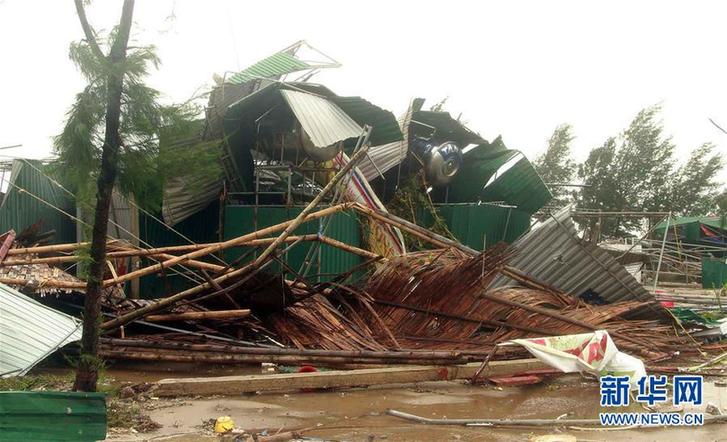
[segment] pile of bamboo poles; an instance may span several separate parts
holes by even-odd
[[[631,302],[602,306],[588,306],[507,265],[509,255],[504,246],[493,246],[483,254],[396,216],[352,202],[314,210],[335,180],[294,219],[222,242],[145,249],[118,242],[109,243],[109,258],[149,258],[149,265],[122,275],[110,275],[102,284],[108,288],[176,267],[194,269],[205,281],[173,295],[132,306],[126,310],[115,310],[115,316],[101,325],[108,333],[133,322],[194,324],[198,333],[234,336],[236,330],[256,330],[271,334],[274,342],[282,342],[303,352],[314,347],[322,351],[359,353],[280,353],[269,348],[240,350],[214,347],[180,347],[177,342],[145,343],[111,340],[104,341],[101,354],[110,358],[232,363],[263,362],[298,363],[304,362],[329,363],[424,363],[459,363],[471,360],[474,351],[492,349],[497,343],[521,337],[546,336],[578,333],[607,328],[618,345],[651,359],[660,358],[676,347],[692,345],[655,320],[626,321],[622,316],[640,309],[645,303]],[[300,275],[284,284],[291,297],[279,310],[271,314],[255,311],[237,295],[255,285],[259,274],[272,262],[279,262],[291,273],[295,273],[281,258],[285,251],[304,241],[322,243],[363,257],[368,264],[376,262],[379,267],[359,286],[337,282],[317,286]],[[319,235],[292,235],[301,224],[322,219],[347,209],[373,222],[400,229],[438,249],[389,259],[378,254]],[[49,265],[78,260],[74,252],[88,245],[81,243],[10,250],[0,266]],[[209,257],[234,247],[257,248],[257,256],[242,264],[213,263]],[[526,288],[486,291],[487,287],[499,272],[508,276]],[[456,356],[431,352],[440,349],[470,349]],[[401,348],[430,349],[430,353],[410,353]],[[69,282],[46,280],[40,284],[65,286]],[[214,300],[229,304],[223,310]],[[79,282],[68,288],[82,288]]]

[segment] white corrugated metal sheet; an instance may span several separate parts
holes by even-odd
[[[178,175],[168,178],[165,182],[163,188],[162,214],[164,222],[173,226],[202,210],[218,198],[223,188],[222,177],[218,174],[204,174],[192,167]],[[190,138],[180,139],[172,142],[164,148],[171,151],[195,149],[199,150],[208,149],[219,149],[216,145],[203,142],[200,136],[194,136]]]
[[[643,264],[639,262],[635,262],[637,263],[626,264],[625,267],[628,272],[639,282],[641,283],[642,281],[642,270]]]
[[[182,176],[172,177],[165,182],[163,193],[162,215],[165,223],[171,225],[175,225],[205,208],[212,202],[218,199],[220,193],[223,187],[222,182],[218,177],[212,176],[196,176],[188,175]]]
[[[608,302],[615,302],[625,300],[653,300],[653,296],[621,265],[612,258],[607,251],[578,237],[575,226],[571,218],[569,206],[551,217],[513,244],[515,255],[508,263],[531,276],[573,296],[578,296],[593,292]],[[512,284],[511,280],[504,276],[498,276],[490,287],[497,287]]]
[[[401,163],[407,157],[409,142],[409,127],[412,118],[414,101],[412,101],[406,113],[400,118],[399,123],[403,136],[402,140],[377,146],[373,146],[369,149],[368,156],[372,161],[362,161],[358,166],[361,171],[368,181],[372,180]]]
[[[304,130],[316,147],[326,147],[347,139],[359,137],[362,133],[363,129],[337,105],[330,101],[319,96],[308,93],[282,89],[280,91]]]
[[[80,339],[82,334],[81,323],[78,319],[45,306],[25,295],[3,284],[0,284],[0,377],[20,375],[24,374],[39,362],[57,349],[66,344]]]

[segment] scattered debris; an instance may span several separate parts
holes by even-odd
[[[490,142],[445,111],[423,109],[424,99],[414,99],[401,119],[360,97],[340,97],[325,86],[307,81],[320,69],[337,67],[339,63],[302,41],[229,78],[217,77],[199,133],[160,142],[160,150],[213,153],[211,163],[167,180],[161,190],[162,210],[152,214],[116,192],[108,246],[108,269],[102,281],[104,321],[99,353],[107,360],[237,365],[262,363],[266,374],[211,378],[165,379],[152,386],[125,386],[109,403],[109,425],[147,433],[159,425],[140,412],[139,404],[153,395],[225,395],[277,391],[296,391],[443,380],[487,380],[499,386],[536,384],[554,372],[627,373],[636,380],[651,372],[723,375],[725,320],[719,291],[713,295],[657,292],[659,274],[685,273],[687,282],[714,263],[697,259],[702,252],[715,260],[724,258],[724,231],[708,219],[682,219],[654,227],[660,238],[644,238],[633,244],[597,244],[579,236],[571,207],[540,217],[542,223],[530,230],[530,219],[553,196],[522,152],[506,148],[500,137]],[[80,321],[39,302],[78,313],[86,284],[82,208],[72,198],[50,199],[57,187],[69,193],[40,162],[16,160],[0,212],[0,226],[9,229],[0,239],[0,339],[0,377],[22,375],[52,352],[80,338]],[[432,419],[389,410],[390,415],[429,424],[480,426],[593,426],[593,419]],[[237,428],[228,415],[204,422],[206,430],[266,441],[297,439],[305,429],[250,435]],[[708,361],[680,367],[676,357]],[[706,423],[727,421],[721,414],[705,418]],[[26,207],[21,198],[28,196],[37,201]],[[295,81],[284,80],[292,72],[302,75]],[[314,58],[298,56],[299,51],[312,51]],[[21,218],[26,225],[4,225]],[[653,290],[641,283],[651,278]]]

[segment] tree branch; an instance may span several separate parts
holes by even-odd
[[[95,36],[95,33],[92,28],[88,21],[85,13],[85,9],[83,4],[83,0],[74,0],[78,17],[85,35],[87,41],[93,53],[100,59],[104,59],[105,57],[99,46]]]

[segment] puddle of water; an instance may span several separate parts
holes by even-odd
[[[472,428],[453,426],[429,426],[406,421],[386,415],[384,410],[391,408],[421,416],[437,418],[554,418],[564,414],[574,418],[593,418],[599,413],[599,395],[597,382],[583,381],[579,376],[564,376],[543,384],[499,389],[488,386],[470,386],[454,382],[435,382],[397,388],[373,388],[356,390],[283,394],[256,395],[185,401],[184,405],[157,409],[150,412],[151,417],[166,426],[155,435],[195,431],[195,426],[206,420],[223,415],[230,415],[239,427],[250,431],[266,429],[272,433],[282,428],[287,429],[318,427],[304,435],[335,440],[365,441],[374,436],[374,440],[401,441],[413,440],[520,441],[558,432],[551,428],[536,429]],[[578,440],[601,441],[619,440],[640,441],[667,440],[674,442],[700,440],[727,440],[726,424],[716,424],[703,427],[644,429],[621,431],[589,431],[565,430],[562,434],[575,436]],[[708,383],[705,387],[705,401],[717,401],[717,393],[712,385]],[[183,441],[192,440],[187,435],[167,440]]]

